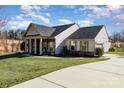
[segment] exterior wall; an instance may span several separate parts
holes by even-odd
[[[95,39],[95,43],[98,44],[102,44],[104,49],[104,52],[108,52],[109,49],[111,44],[110,44],[108,35],[105,27],[103,27],[96,37]]]
[[[66,44],[68,51],[70,47],[69,44],[70,46],[70,41],[69,40],[65,40],[65,46]]]
[[[56,40],[55,43],[56,44],[55,47],[55,54],[60,54],[63,47],[65,45],[64,40],[73,33],[80,28],[79,27],[77,24],[72,25],[70,28],[69,28],[64,31],[56,36],[55,39]]]
[[[66,42],[65,43],[68,49],[70,50],[70,43],[69,43],[71,40],[76,41],[76,51],[81,51],[81,47],[80,49],[81,43],[79,42],[84,41],[88,41],[88,51],[90,52],[94,52],[95,48],[95,43],[94,39],[68,39],[64,41]]]
[[[88,44],[89,48],[88,51],[93,51],[94,53],[95,49],[95,41],[93,40],[89,40],[89,46]]]

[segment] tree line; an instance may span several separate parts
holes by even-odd
[[[123,30],[119,32],[116,32],[112,33],[112,35],[110,37],[111,42],[114,43],[118,41],[120,42],[124,42],[124,30]]]
[[[7,29],[6,27],[9,21],[10,21],[8,17],[4,14],[5,12],[5,10],[4,10],[6,6],[2,5],[1,7],[0,5],[0,46],[4,48],[4,52],[8,52],[8,41],[12,40],[11,41],[11,45],[12,51],[11,52],[15,51],[14,50],[14,45],[15,47],[14,42],[14,40],[18,40],[18,49],[16,50],[20,50],[20,44],[22,40],[24,32],[26,31],[22,29],[15,30],[11,30]],[[7,30],[4,29],[6,28]]]

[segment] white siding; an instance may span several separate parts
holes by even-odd
[[[55,38],[56,42],[55,40],[56,44],[55,47],[55,54],[60,54],[62,49],[64,45],[64,40],[73,33],[80,28],[79,27],[77,24],[74,24],[74,25],[64,31],[56,36]]]
[[[70,44],[69,40],[65,40],[65,41],[67,48],[68,50],[69,48],[69,42]]]
[[[105,28],[106,27],[103,27],[96,37],[95,40],[96,44],[102,44],[104,49],[104,52],[107,52],[110,47],[109,38],[107,34],[107,32]]]
[[[93,40],[88,40],[89,44],[88,47],[88,51],[93,52],[95,48],[95,41]]]

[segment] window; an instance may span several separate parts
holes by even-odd
[[[74,41],[70,41],[70,48],[71,50],[75,50],[76,42]]]
[[[81,41],[81,51],[87,51],[88,49],[88,41]]]
[[[48,48],[49,52],[54,52],[54,42],[49,42],[49,50]]]
[[[49,42],[49,45],[52,49],[54,46],[54,42]]]

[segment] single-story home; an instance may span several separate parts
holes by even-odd
[[[110,47],[110,44],[109,39],[105,25],[92,26],[88,27],[84,27],[80,28],[78,24],[74,23],[72,24],[62,25],[50,27],[42,25],[38,25],[38,24],[31,23],[28,28],[25,34],[24,33],[25,48],[25,52],[30,53],[32,53],[38,55],[53,53],[57,55],[60,54],[61,54],[63,47],[65,47],[66,46],[68,50],[73,51],[90,52],[95,52],[95,49],[98,47],[100,47],[104,49],[104,52],[107,52]]]

